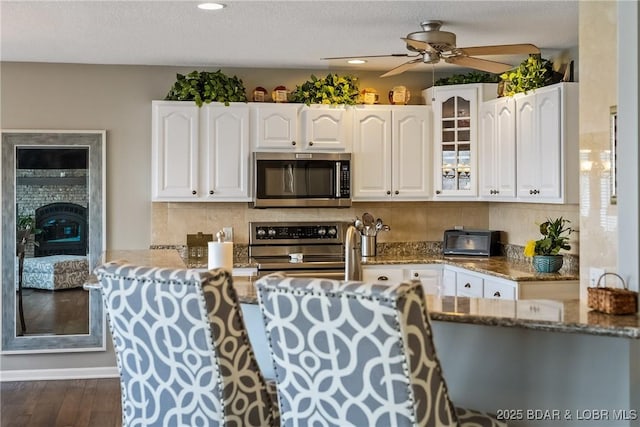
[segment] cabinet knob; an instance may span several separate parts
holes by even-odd
[[[501,295],[499,291],[496,291],[493,296],[496,297],[501,297]]]
[[[295,146],[296,144],[296,142],[294,141],[292,141],[292,145]]]
[[[419,277],[419,274],[416,272],[414,272],[413,276],[414,274],[414,277]]]
[[[471,284],[469,283],[467,283],[463,286],[466,288],[470,288],[471,286]]]
[[[441,194],[441,191],[440,190],[436,190],[436,194]]]
[[[209,192],[210,195],[213,195],[214,193],[213,189],[212,191],[211,189]]]
[[[309,144],[309,146],[313,146],[313,141],[310,141]]]
[[[379,281],[387,281],[390,279],[386,276],[380,276],[376,279]]]
[[[197,191],[196,190],[192,190],[192,195],[196,195],[197,193]]]
[[[391,194],[391,191],[387,191],[386,194],[389,195]]]
[[[397,195],[399,194],[399,192],[397,189],[394,194]]]

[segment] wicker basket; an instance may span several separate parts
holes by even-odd
[[[608,271],[600,276],[595,287],[588,287],[588,307],[593,309],[593,310],[609,314],[631,314],[637,312],[638,293],[628,290],[627,286],[624,280],[620,275]],[[621,282],[623,288],[600,287],[601,282],[603,282],[603,278],[608,275],[612,275],[617,277]]]

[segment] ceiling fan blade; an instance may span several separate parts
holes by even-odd
[[[415,40],[407,38],[401,38],[406,44],[419,51],[425,51],[429,52],[438,53],[438,51],[428,43],[423,41]]]
[[[540,54],[540,49],[532,44],[511,44],[509,45],[479,46],[458,48],[463,54],[468,56],[485,55],[499,55],[522,54]]]
[[[368,58],[391,57],[415,57],[420,55],[410,55],[406,53],[394,53],[396,54],[382,55],[372,55],[356,56],[334,57],[321,58],[321,60],[334,60],[351,59]]]
[[[514,68],[512,65],[468,56],[455,56],[453,57],[445,58],[446,62],[491,73],[500,74]]]
[[[402,64],[381,75],[380,77],[387,77],[399,74],[412,68],[422,63],[422,59],[416,59],[409,61]]]

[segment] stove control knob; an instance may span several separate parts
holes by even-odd
[[[331,236],[335,236],[337,234],[337,230],[336,227],[330,227],[328,230],[328,234]]]
[[[317,232],[319,236],[323,236],[326,235],[327,231],[326,228],[322,227],[320,227],[317,231]]]
[[[264,237],[266,235],[266,231],[262,228],[258,228],[256,232],[257,236],[262,237]]]
[[[269,236],[273,237],[277,234],[276,233],[275,229],[271,228],[269,228],[268,233]]]

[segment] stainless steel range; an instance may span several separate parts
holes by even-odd
[[[319,277],[324,278],[343,279],[345,274],[345,262],[344,241],[346,227],[350,224],[341,222],[251,222],[250,227],[249,242],[249,255],[252,260],[257,263],[258,277],[277,271],[282,271],[291,276]]]

